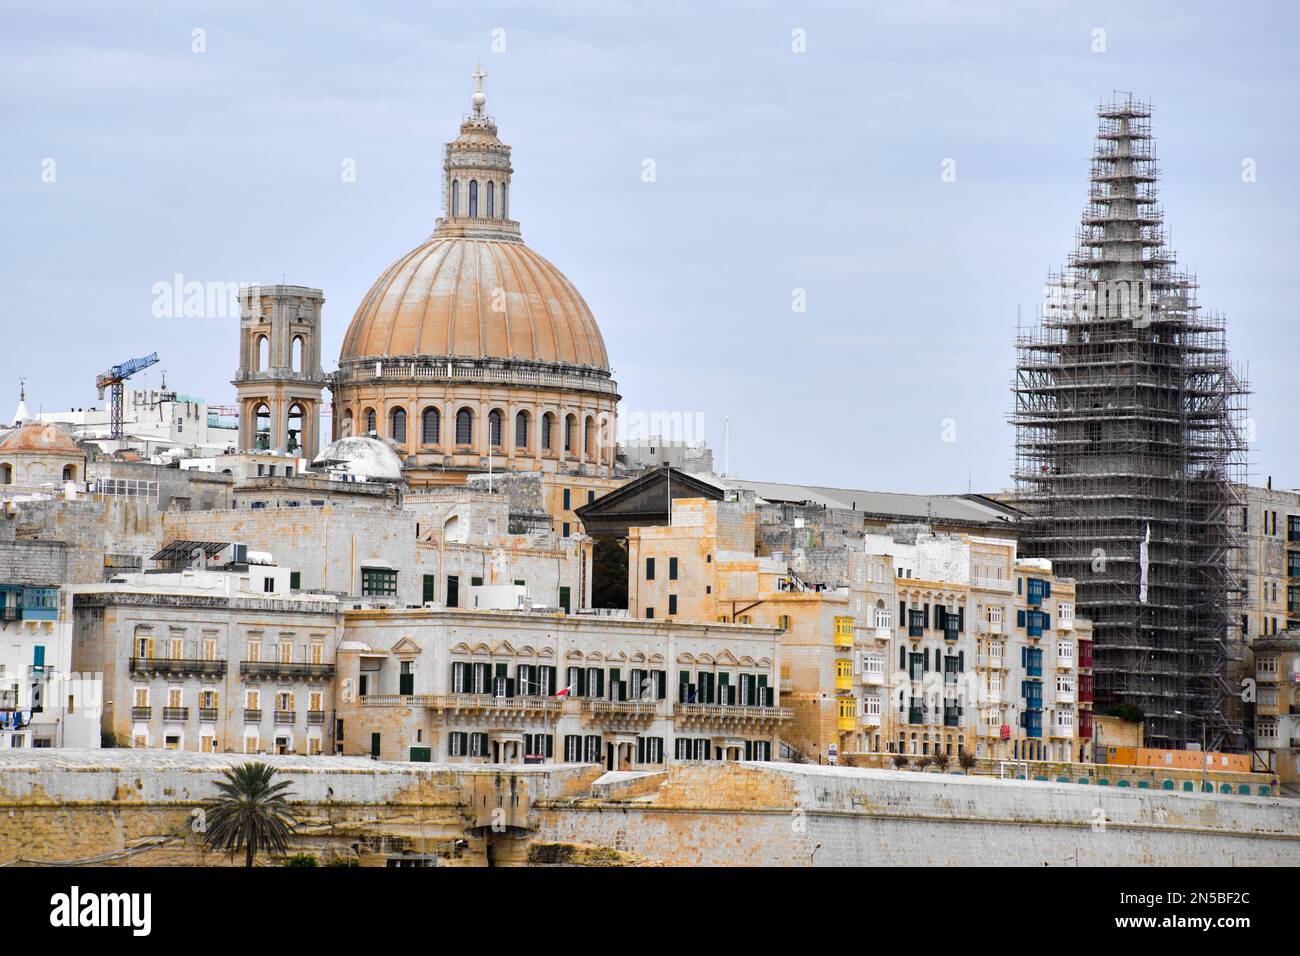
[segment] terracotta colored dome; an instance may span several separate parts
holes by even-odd
[[[0,453],[27,453],[80,456],[84,454],[69,435],[61,428],[53,424],[34,422],[22,426],[0,440]]]
[[[572,283],[553,265],[520,241],[435,236],[396,262],[377,281],[362,302],[345,336],[339,363],[389,356],[451,356],[481,359],[504,359],[609,369],[604,341],[590,310]]]

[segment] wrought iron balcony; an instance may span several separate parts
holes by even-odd
[[[212,660],[177,658],[154,658],[132,657],[129,664],[130,673],[224,676],[227,671],[227,662],[223,660]]]
[[[263,677],[319,678],[323,679],[333,677],[335,669],[333,664],[320,663],[240,661],[240,672],[241,676]]]
[[[189,712],[189,707],[163,707],[163,714],[164,720],[173,721],[184,721],[188,720]]]
[[[307,713],[307,723],[310,725],[319,725],[324,723],[325,714],[324,711],[313,711],[309,710]]]
[[[273,713],[275,723],[280,724],[288,724],[292,725],[296,719],[296,711],[292,710],[282,710],[276,709]]]
[[[201,722],[215,722],[219,716],[219,709],[214,707],[210,708],[199,707],[199,718]]]
[[[246,723],[259,723],[262,718],[262,710],[258,709],[244,708],[244,719]]]
[[[152,708],[148,706],[134,706],[131,711],[133,720],[148,720],[151,718]]]

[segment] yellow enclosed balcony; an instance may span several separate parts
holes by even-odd
[[[853,688],[853,666],[850,660],[841,659],[836,661],[835,688],[838,691],[851,691]]]
[[[855,632],[853,617],[835,617],[834,628],[834,644],[835,648],[850,649],[854,646]]]
[[[846,731],[852,732],[857,730],[857,699],[850,698],[838,701],[838,714],[837,729],[842,732]]]

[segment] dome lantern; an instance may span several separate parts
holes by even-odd
[[[511,173],[510,147],[500,141],[495,121],[486,111],[486,95],[483,89],[483,79],[488,75],[479,64],[471,76],[475,82],[475,90],[471,97],[471,113],[463,118],[458,137],[444,147],[443,176],[443,217],[438,220],[434,236],[458,236],[521,241],[518,223],[509,219],[509,193]]]

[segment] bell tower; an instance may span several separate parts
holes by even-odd
[[[292,285],[251,286],[240,290],[240,364],[235,381],[240,412],[239,450],[272,450],[314,459],[319,450],[319,415],[324,378],[320,355],[321,315],[324,298],[322,290]]]

